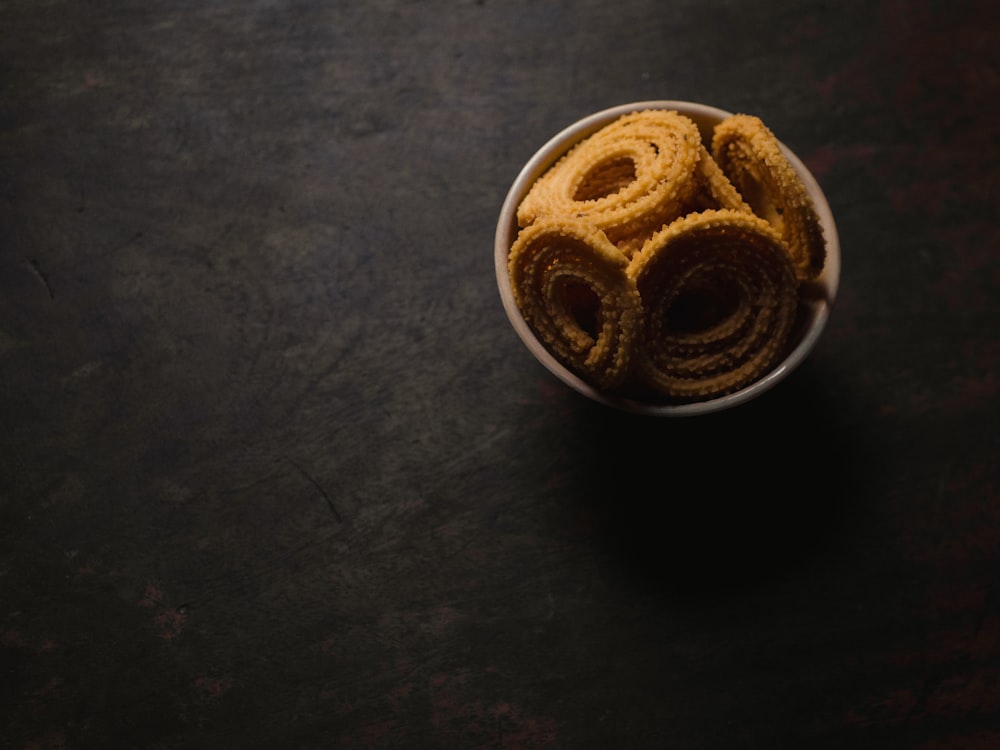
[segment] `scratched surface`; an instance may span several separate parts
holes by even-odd
[[[422,2],[9,0],[0,5],[0,581],[0,748],[16,750],[95,748],[630,748],[889,748],[990,750],[1000,746],[1000,273],[997,15],[991,2],[694,2]],[[506,322],[493,279],[492,240],[499,205],[522,163],[556,131],[596,109],[647,99],[686,99],[759,115],[811,168],[828,194],[843,244],[842,288],[824,339],[798,372],[761,400],[710,418],[643,421],[595,406],[566,390],[532,359]]]

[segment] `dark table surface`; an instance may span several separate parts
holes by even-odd
[[[0,748],[173,748],[890,748],[991,750],[1000,746],[1000,279],[997,14],[992,2],[878,1],[348,2],[311,0],[6,0],[0,7]],[[691,100],[760,116],[811,168],[830,199],[844,252],[840,291],[820,345],[788,380],[756,401],[710,417],[642,419],[590,402],[561,384],[532,358],[507,322],[497,291],[491,247],[500,205],[519,168],[543,142],[575,119],[609,106],[653,99]]]

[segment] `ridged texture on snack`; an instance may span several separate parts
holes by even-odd
[[[766,220],[735,208],[688,214],[656,233],[632,259],[626,273],[634,281],[643,304],[643,323],[636,347],[636,375],[645,385],[670,400],[682,402],[716,398],[740,389],[763,375],[785,351],[795,318],[798,302],[798,283],[786,243]]]
[[[722,170],[706,148],[702,146],[699,151],[700,157],[693,176],[696,183],[683,214],[715,209],[732,209],[750,213],[752,209]]]
[[[606,233],[607,237],[629,256],[642,242],[635,238],[650,234],[678,216],[697,186],[694,174],[700,158],[701,138],[697,126],[689,118],[670,110],[645,110],[624,115],[577,144],[540,178],[535,183],[520,205],[517,213],[519,225],[524,228],[544,215],[582,218]]]
[[[542,216],[520,232],[511,250],[508,265],[514,299],[526,321],[559,359],[587,381],[601,388],[619,387],[629,375],[641,313],[641,303],[634,282],[626,273],[628,259],[607,238],[604,232],[583,220]]]
[[[825,240],[819,218],[805,186],[781,148],[779,141],[768,127],[756,116],[739,114],[730,116],[715,126],[712,142],[712,154],[718,165],[755,213],[773,225],[789,246],[799,279],[805,281],[815,279],[821,273],[825,260]]]

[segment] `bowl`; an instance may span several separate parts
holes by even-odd
[[[599,111],[572,123],[539,148],[518,173],[502,205],[495,233],[495,267],[500,296],[507,316],[516,333],[535,359],[553,375],[576,392],[598,403],[624,411],[650,416],[667,417],[703,415],[731,408],[760,396],[788,377],[814,349],[826,325],[839,283],[840,269],[840,249],[837,229],[827,200],[817,181],[798,157],[781,142],[781,148],[804,184],[812,200],[825,236],[826,256],[824,268],[816,281],[816,293],[803,300],[800,321],[793,332],[787,355],[762,377],[734,392],[707,400],[678,404],[641,401],[600,390],[583,379],[560,362],[535,334],[519,310],[514,298],[508,271],[508,254],[518,234],[517,208],[537,178],[574,145],[624,114],[645,109],[673,110],[690,118],[699,127],[704,143],[711,143],[711,133],[716,123],[732,114],[724,110],[699,103],[673,100],[652,100],[625,104]]]

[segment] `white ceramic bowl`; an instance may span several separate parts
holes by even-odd
[[[826,243],[825,266],[818,280],[819,295],[805,302],[804,321],[797,329],[788,355],[765,375],[738,391],[716,398],[697,402],[671,405],[655,402],[641,402],[601,391],[585,381],[557,360],[536,336],[521,314],[514,300],[508,270],[508,253],[518,234],[516,215],[518,206],[536,179],[572,146],[624,114],[643,109],[663,109],[674,110],[692,119],[700,129],[705,143],[711,143],[711,132],[715,124],[732,113],[698,103],[670,100],[656,100],[625,104],[594,113],[568,126],[543,145],[524,166],[511,186],[501,209],[495,236],[495,258],[496,274],[502,303],[513,328],[535,358],[566,385],[594,401],[626,411],[653,416],[691,416],[720,411],[748,401],[770,389],[787,377],[813,350],[826,324],[838,287],[840,272],[840,247],[835,223],[827,200],[816,180],[797,156],[782,144],[782,149],[803,181],[812,199],[824,232]]]

